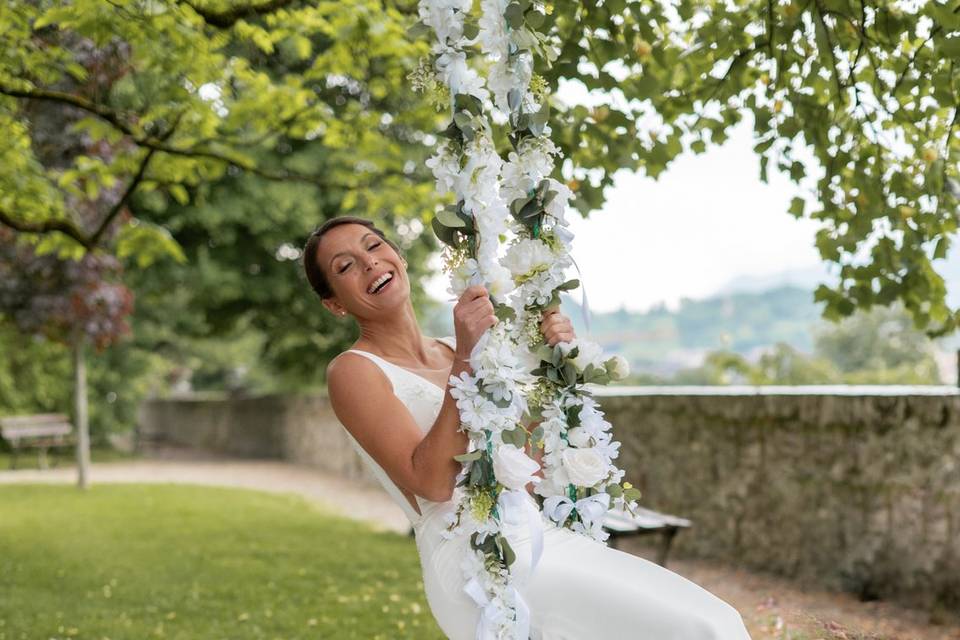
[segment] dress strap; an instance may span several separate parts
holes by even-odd
[[[348,349],[346,352],[361,354],[377,364],[391,384],[391,387],[395,388],[394,380],[390,373],[391,367],[400,368],[373,353],[357,349]]]
[[[364,350],[354,349],[349,349],[345,352],[359,353],[376,363],[384,373],[390,382],[396,392],[397,386],[391,373],[398,370],[408,376],[414,377],[436,388],[439,388],[436,384],[419,375],[386,360],[376,354]],[[456,343],[455,336],[447,336],[436,339],[447,345],[451,350],[456,351],[455,345]]]

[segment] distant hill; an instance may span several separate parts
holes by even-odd
[[[818,307],[813,302],[811,290],[792,286],[782,286],[767,291],[731,293],[698,300],[684,299],[674,312],[661,305],[645,312],[618,311],[590,314],[590,331],[587,331],[576,292],[562,297],[561,309],[572,321],[578,335],[588,337],[602,345],[605,350],[623,355],[630,363],[633,370],[668,375],[681,368],[700,365],[706,352],[726,347],[749,356],[781,340],[805,351],[812,349],[812,329],[821,322]],[[452,303],[438,303],[436,307],[424,313],[421,321],[428,335],[449,335],[452,331]]]
[[[580,305],[580,289],[563,295],[561,310],[573,321],[577,334],[595,340],[607,351],[623,355],[630,363],[633,371],[668,376],[683,368],[700,366],[706,353],[720,349],[730,349],[753,359],[761,351],[781,341],[809,354],[812,350],[815,331],[828,323],[821,318],[821,306],[813,301],[813,291],[818,283],[829,283],[832,279],[826,268],[784,270],[773,275],[740,277],[724,286],[717,294],[701,299],[684,298],[674,311],[661,304],[644,312],[621,310],[590,314],[590,330],[587,331]],[[439,302],[420,319],[428,335],[448,335],[452,333],[451,303]],[[947,282],[950,304],[960,305],[960,248],[945,261],[938,261],[936,266]],[[960,348],[960,334],[938,341],[945,372],[956,366],[956,349]]]
[[[677,309],[672,311],[662,306],[643,312],[618,311],[603,313],[591,313],[589,333],[585,327],[580,304],[570,296],[566,296],[561,305],[562,311],[571,318],[578,335],[586,336],[602,345],[605,349],[622,355],[630,361],[633,370],[669,376],[679,368],[698,366],[707,352],[724,348],[750,356],[777,342],[786,342],[803,351],[812,350],[813,328],[822,322],[818,306],[814,303],[811,290],[793,286],[781,286],[763,292],[734,292],[697,300],[683,299]]]
[[[816,266],[807,268],[789,269],[770,274],[752,275],[740,275],[719,288],[713,295],[722,295],[751,292],[758,293],[786,286],[791,286],[813,291],[820,282],[829,283],[835,280],[824,266]]]

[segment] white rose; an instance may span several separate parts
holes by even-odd
[[[602,368],[603,364],[601,359],[603,351],[599,344],[591,341],[580,341],[579,346],[578,355],[571,361],[579,371],[584,371],[588,364],[593,364],[594,366]]]
[[[630,370],[628,361],[620,355],[616,355],[605,363],[607,371],[611,378],[615,380],[624,380],[629,374]]]
[[[575,447],[584,448],[589,447],[590,433],[582,427],[575,427],[567,431],[568,442]]]
[[[593,487],[608,475],[608,464],[602,455],[594,448],[566,448],[562,454],[562,461],[572,483],[582,487]]]
[[[502,444],[493,451],[493,466],[496,479],[508,489],[522,489],[530,482],[537,483],[542,479],[538,476],[532,475],[541,468],[538,463],[526,455],[524,451],[514,445]]]

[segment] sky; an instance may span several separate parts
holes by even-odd
[[[700,155],[682,154],[656,180],[627,170],[616,173],[614,185],[606,190],[605,206],[584,218],[572,207],[567,214],[574,235],[572,254],[581,271],[568,273],[582,282],[591,311],[602,312],[623,308],[642,312],[661,302],[674,309],[681,298],[704,298],[725,289],[731,282],[746,278],[777,279],[785,271],[827,272],[813,244],[817,222],[792,217],[787,211],[792,196],[801,194],[798,187],[774,170],[769,171],[770,184],[760,182],[758,160],[752,148],[749,124],[740,123],[723,146],[715,146]],[[441,274],[425,281],[429,294],[446,300],[447,277]],[[578,288],[570,294],[580,303],[583,290]],[[439,269],[439,258],[433,266]]]

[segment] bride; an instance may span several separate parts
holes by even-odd
[[[412,524],[421,565],[426,599],[439,627],[452,640],[474,640],[481,610],[462,588],[462,562],[470,546],[466,536],[443,537],[444,517],[456,508],[452,496],[460,464],[453,457],[467,451],[468,435],[458,430],[459,414],[455,399],[449,393],[448,378],[470,370],[468,356],[481,335],[498,320],[484,286],[467,287],[453,309],[455,336],[439,339],[422,335],[410,298],[410,283],[401,249],[368,219],[343,215],[328,221],[311,235],[303,251],[304,268],[310,284],[326,308],[339,317],[352,316],[359,324],[360,336],[352,348],[334,358],[326,368],[329,400],[352,445]],[[530,572],[531,541],[528,527],[505,524],[505,533],[518,558],[511,569],[529,611],[531,639],[543,640],[750,640],[738,610],[689,580],[654,563],[553,525],[545,518],[541,520],[543,546],[540,560]],[[544,316],[539,327],[549,345],[575,338],[570,320],[552,308]]]

